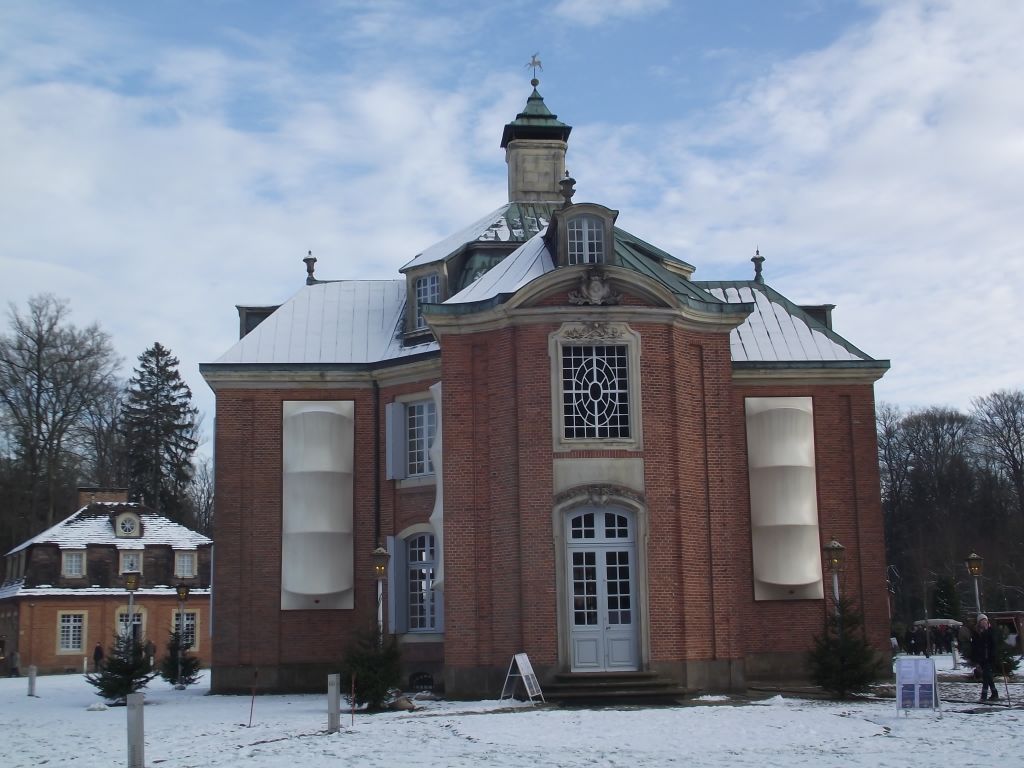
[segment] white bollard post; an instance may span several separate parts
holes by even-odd
[[[128,768],[144,768],[144,694],[135,693],[127,695],[127,738]]]
[[[328,733],[335,733],[339,731],[340,727],[340,674],[332,674],[328,676]]]
[[[82,666],[82,670],[83,674],[87,674],[89,670],[88,669],[88,657],[83,657]]]
[[[36,697],[36,685],[37,667],[34,665],[30,665],[28,669],[28,696],[32,697]]]

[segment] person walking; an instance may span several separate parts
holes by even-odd
[[[93,652],[94,672],[99,672],[101,668],[104,658],[104,651],[101,643],[97,641]]]
[[[994,630],[990,624],[987,615],[982,613],[978,617],[977,631],[972,641],[972,661],[977,664],[981,672],[982,680],[981,702],[1000,699],[994,683],[994,670],[997,659],[997,650]]]

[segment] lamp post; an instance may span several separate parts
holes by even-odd
[[[374,570],[377,582],[377,625],[378,643],[382,645],[384,628],[383,615],[383,585],[386,578],[389,559],[390,555],[386,549],[381,546],[377,546],[372,553],[372,558]]]
[[[126,636],[131,638],[133,642],[135,641],[134,626],[134,606],[133,599],[135,591],[139,588],[140,582],[140,573],[137,571],[127,571],[123,574],[124,586],[128,593],[128,604],[127,627]]]
[[[966,566],[973,579],[977,613],[980,615],[982,608],[980,597],[979,582],[983,569],[983,558],[973,551],[966,559]]]
[[[839,581],[839,573],[843,563],[845,547],[841,544],[833,537],[822,549],[824,556],[826,565],[832,576],[833,595],[837,614],[839,613],[839,602],[840,598]]]
[[[183,691],[186,687],[182,680],[182,656],[185,643],[185,624],[184,605],[188,598],[190,590],[189,584],[179,583],[176,587],[179,606],[178,607],[178,627],[177,638],[178,642],[177,655],[177,683],[174,689]]]

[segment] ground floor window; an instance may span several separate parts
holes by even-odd
[[[59,615],[58,634],[58,644],[59,652],[66,653],[81,652],[84,648],[84,636],[85,614],[81,613],[63,613]]]
[[[131,636],[140,643],[144,635],[143,614],[138,611],[133,611],[131,625]],[[129,634],[129,622],[127,610],[121,610],[118,614],[118,631],[119,635],[124,636]]]
[[[198,615],[196,611],[185,611],[184,613],[180,612],[175,612],[174,619],[174,632],[183,634],[183,650],[196,649]]]
[[[433,534],[420,534],[407,539],[408,631],[434,631],[436,627],[436,615],[434,595],[435,541]]]

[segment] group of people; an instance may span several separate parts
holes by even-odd
[[[954,630],[946,624],[927,628],[921,625],[914,627],[907,627],[904,636],[904,651],[909,654],[930,656],[932,652],[941,653],[952,653],[955,636]]]

